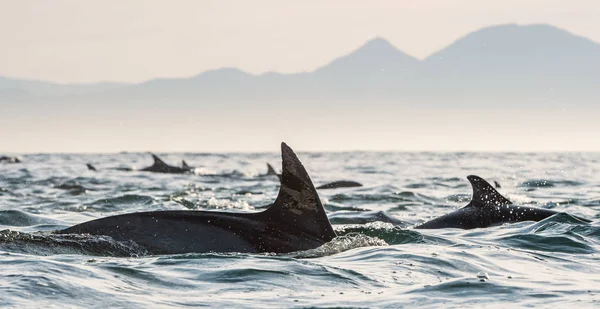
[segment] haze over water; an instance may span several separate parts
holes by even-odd
[[[16,153],[57,152],[181,151],[206,152],[268,151],[283,140],[296,145],[296,149],[315,151],[364,150],[492,151],[598,151],[600,146],[595,142],[600,126],[595,116],[599,112],[600,44],[591,39],[549,24],[501,24],[475,29],[422,59],[411,56],[384,37],[374,36],[351,51],[332,58],[324,65],[289,74],[271,72],[256,74],[230,67],[198,72],[194,76],[165,78],[152,76],[147,81],[136,83],[116,82],[84,84],[62,84],[0,76],[0,136],[3,140],[0,151]],[[320,45],[309,45],[306,49],[320,49]]]

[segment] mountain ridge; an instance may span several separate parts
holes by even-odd
[[[600,78],[600,43],[547,24],[519,25],[515,23],[485,27],[462,36],[452,43],[421,60],[406,54],[384,38],[375,37],[348,54],[338,57],[311,71],[288,74],[273,72],[254,74],[235,68],[227,67],[205,71],[189,77],[167,78],[155,78],[139,83],[60,84],[48,82],[11,79],[0,77],[0,99],[14,100],[19,98],[68,97],[104,99],[146,99],[169,98],[206,99],[229,99],[252,98],[257,99],[355,97],[371,97],[398,98],[408,95],[453,94],[470,92],[477,93],[541,93],[550,90],[568,93],[595,92]]]

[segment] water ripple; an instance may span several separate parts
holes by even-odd
[[[266,162],[273,164],[280,161],[279,153],[183,154],[162,154],[168,162],[186,161],[198,169],[192,175],[163,175],[141,172],[113,171],[108,167],[149,165],[147,153],[98,154],[46,154],[24,155],[21,166],[0,164],[0,306],[24,308],[38,306],[93,308],[253,307],[268,308],[295,307],[410,307],[429,308],[452,307],[513,307],[518,299],[518,306],[595,307],[600,293],[600,154],[588,153],[391,153],[346,152],[298,154],[316,185],[347,178],[362,183],[364,187],[318,192],[338,237],[319,248],[286,254],[222,254],[218,253],[153,256],[134,242],[118,242],[109,237],[82,235],[54,235],[50,231],[95,218],[130,212],[169,209],[260,211],[275,201],[279,187],[277,177],[263,177]],[[522,222],[472,230],[414,230],[414,225],[466,205],[470,201],[472,192],[466,176],[476,174],[501,185],[500,191],[514,202],[564,212],[538,222]],[[88,161],[106,169],[92,172],[84,166]],[[582,222],[573,216],[592,219],[591,223]]]

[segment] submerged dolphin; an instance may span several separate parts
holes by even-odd
[[[504,223],[510,223],[524,221],[539,221],[558,213],[551,210],[515,205],[496,191],[496,189],[483,179],[477,176],[472,175],[467,177],[471,184],[473,189],[473,196],[471,202],[464,207],[452,212],[419,225],[414,228],[421,229],[454,228],[470,229],[477,228],[481,228]],[[585,222],[589,222],[588,220],[576,217],[578,219]]]
[[[329,183],[316,187],[316,189],[333,189],[338,188],[357,187],[361,187],[362,185],[363,184],[353,181],[342,180],[340,181],[336,181]],[[281,175],[277,173],[273,167],[268,163],[267,162],[267,167],[268,169],[266,174],[262,175],[263,176],[267,176],[274,175],[280,178],[281,180]]]
[[[3,163],[21,163],[21,161],[18,157],[0,156],[0,162]]]
[[[125,167],[116,167],[114,168],[107,168],[110,170],[127,171],[134,171],[137,169]],[[93,171],[97,171],[96,167],[91,164],[87,163],[89,164],[86,164],[88,170]]]
[[[331,189],[340,188],[357,187],[361,187],[362,185],[363,184],[353,181],[341,180],[343,181],[337,181],[322,185],[317,187],[316,189]]]
[[[107,235],[118,241],[132,241],[146,248],[153,254],[168,254],[214,252],[240,252],[257,253],[264,252],[285,253],[316,248],[330,241],[336,236],[309,176],[294,152],[283,142],[281,148],[282,152],[283,170],[280,191],[274,203],[265,211],[253,213],[241,213],[206,211],[158,211],[134,213],[108,217],[87,222],[54,232],[60,234],[77,234],[86,233],[96,235]]]
[[[152,166],[140,169],[128,168],[110,168],[114,170],[125,171],[145,171],[159,173],[169,173],[178,174],[191,173],[193,170],[193,168],[189,167],[186,162],[182,159],[182,167],[171,166],[167,164],[163,161],[157,156],[153,154],[151,154],[153,158],[154,162]],[[94,171],[98,170],[94,166],[90,164],[86,164],[88,169],[89,170]]]

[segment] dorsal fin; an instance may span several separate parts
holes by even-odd
[[[281,182],[281,174],[278,174],[272,166],[268,163],[267,162],[267,166],[268,170],[266,175],[273,175],[277,176],[280,180]]]
[[[264,213],[269,220],[282,223],[292,227],[296,230],[320,239],[325,242],[332,240],[336,235],[329,221],[316,190],[307,172],[291,148],[284,143],[281,144],[282,158],[282,167],[281,184],[278,196],[273,205],[268,209]]]
[[[475,175],[471,175],[466,178],[470,181],[473,189],[473,196],[471,201],[468,206],[479,207],[492,206],[494,207],[499,206],[503,206],[508,205],[513,203],[498,193],[495,188],[486,181],[480,177]]]
[[[88,163],[87,165],[86,163],[86,165],[88,169],[88,170],[95,171],[96,171],[96,169],[93,165]]]
[[[154,160],[153,166],[155,167],[159,167],[168,166],[165,162],[162,161],[159,157],[154,154],[151,154]]]
[[[266,175],[278,175],[274,168],[268,163],[267,162],[267,166],[268,170]]]
[[[182,160],[182,168],[185,169],[190,169],[189,165],[187,164],[185,160]]]

